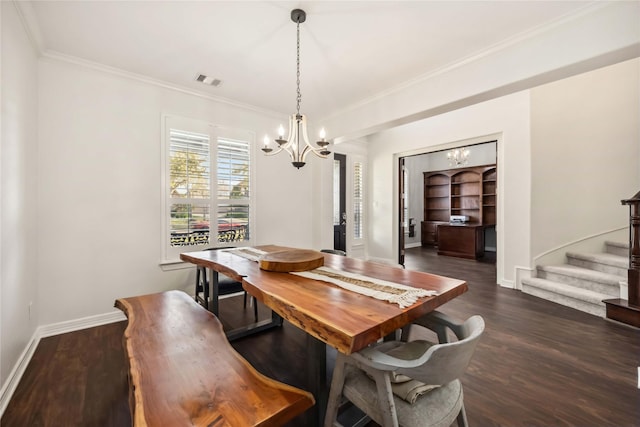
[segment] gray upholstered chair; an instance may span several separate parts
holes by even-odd
[[[407,342],[408,328],[403,329],[402,340],[377,343],[349,356],[338,353],[332,381],[324,427],[342,426],[337,420],[338,409],[344,397],[383,427],[399,426],[412,427],[425,427],[430,426],[449,427],[456,418],[460,427],[468,426],[463,401],[463,390],[459,379],[469,364],[485,325],[483,318],[477,315],[471,317],[462,324],[439,312],[434,312],[419,319],[410,326],[420,325],[437,333],[439,344],[423,340],[415,340]],[[448,328],[458,337],[457,341],[449,342]],[[400,392],[404,393],[403,398],[397,397]]]

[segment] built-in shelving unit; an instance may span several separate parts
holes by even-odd
[[[483,211],[482,216],[484,225],[495,225],[496,221],[496,194],[497,172],[495,166],[483,172],[482,179],[482,209]]]
[[[433,243],[437,242],[437,224],[449,222],[450,210],[450,178],[448,174],[442,173],[425,174],[424,179],[424,220],[421,224],[421,239],[423,246],[425,241]]]
[[[480,199],[481,191],[480,179],[481,174],[475,170],[465,169],[457,172],[451,175],[451,215],[460,215],[469,216],[469,223],[481,223]]]
[[[438,241],[438,225],[449,224],[451,215],[468,216],[468,225],[495,225],[496,219],[496,165],[489,165],[424,173],[424,220],[421,224],[422,245],[436,245]]]

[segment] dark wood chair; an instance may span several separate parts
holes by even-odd
[[[209,306],[210,296],[210,281],[207,274],[207,269],[202,266],[197,266],[196,275],[196,283],[194,299],[207,310],[211,311]],[[242,292],[244,293],[244,301],[243,305],[246,309],[248,294],[242,287],[242,283],[231,278],[219,272],[218,276],[219,296],[222,296]],[[258,311],[257,300],[251,296],[254,309],[254,318],[257,323],[258,317]],[[208,248],[204,250],[213,250],[226,249],[222,247],[218,247],[214,248]]]

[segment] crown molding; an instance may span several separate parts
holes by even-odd
[[[15,8],[30,41],[33,47],[40,56],[45,49],[45,45],[35,13],[32,3],[29,1],[23,1],[13,0],[12,2]]]
[[[198,97],[265,115],[272,117],[279,118],[287,114],[258,107],[250,104],[243,103],[222,97],[213,96],[209,94],[161,80],[109,66],[70,55],[64,54],[47,48],[38,23],[33,6],[31,1],[24,1],[12,0],[26,32],[34,48],[38,53],[42,57],[69,63],[133,80],[144,83]]]
[[[64,62],[86,68],[140,82],[175,91],[189,95],[203,98],[208,100],[251,111],[268,116],[279,118],[286,114],[262,108],[249,104],[243,103],[227,98],[215,96],[189,88],[151,77],[131,72],[118,68],[87,60],[74,56],[65,54],[52,50],[48,50],[41,54],[43,58],[50,60]]]

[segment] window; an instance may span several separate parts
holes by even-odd
[[[364,220],[363,216],[364,202],[363,191],[364,193],[363,176],[363,164],[360,162],[354,162],[354,175],[353,179],[354,187],[353,199],[354,213],[354,239],[363,239],[363,228]]]
[[[251,133],[220,128],[204,122],[165,116],[163,194],[165,199],[163,217],[163,233],[164,261],[175,261],[181,252],[204,249],[208,247],[250,244],[252,216],[251,165],[251,151],[253,137]]]

